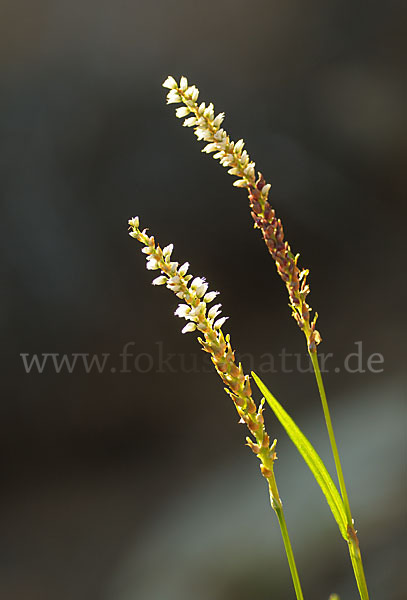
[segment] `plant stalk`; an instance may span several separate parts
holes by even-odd
[[[354,526],[347,491],[335,436],[324,386],[318,360],[317,353],[309,351],[317,383],[328,433],[333,455],[343,502],[347,519],[348,535],[348,546],[351,560],[360,596],[362,600],[369,600],[367,585],[358,540]]]
[[[285,549],[289,566],[297,600],[303,600],[303,594],[297,569],[293,551],[285,519],[282,502],[279,495],[274,475],[268,479],[270,494],[270,499],[271,505],[277,516],[279,523]]]

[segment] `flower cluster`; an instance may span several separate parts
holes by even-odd
[[[189,263],[181,265],[171,259],[173,248],[172,243],[162,249],[155,241],[154,237],[147,234],[147,230],[140,231],[138,216],[129,220],[129,235],[145,245],[141,251],[147,255],[147,262],[146,266],[148,270],[160,270],[161,274],[152,281],[153,285],[164,285],[183,301],[175,311],[176,315],[188,321],[181,333],[185,333],[197,330],[203,335],[198,339],[204,350],[210,354],[213,363],[235,405],[242,423],[246,424],[254,439],[247,437],[247,443],[260,460],[262,473],[267,480],[274,502],[280,502],[273,474],[273,464],[276,457],[275,449],[276,439],[270,446],[270,439],[264,427],[263,410],[263,402],[257,407],[253,400],[249,377],[244,374],[241,364],[236,365],[234,352],[232,348],[229,335],[224,335],[221,329],[228,317],[218,317],[221,313],[221,303],[208,307],[218,295],[218,291],[208,291],[208,284],[203,277],[194,277],[188,273]]]
[[[228,169],[228,173],[238,178],[233,185],[247,189],[252,217],[256,227],[260,229],[268,249],[276,264],[277,270],[287,289],[293,316],[305,334],[310,352],[316,352],[316,347],[322,339],[316,328],[317,313],[311,323],[310,313],[311,309],[307,303],[307,296],[310,290],[306,282],[308,270],[300,270],[297,264],[299,256],[292,253],[290,246],[284,239],[284,233],[281,221],[276,215],[268,200],[271,185],[265,181],[261,173],[255,174],[255,163],[250,160],[242,139],[237,142],[232,141],[221,126],[225,116],[223,112],[215,116],[213,104],[198,103],[199,91],[194,85],[189,86],[186,77],[181,77],[179,85],[173,77],[169,76],[162,85],[170,90],[167,96],[167,103],[180,103],[184,105],[176,109],[176,117],[181,118],[187,117],[182,125],[193,128],[198,139],[208,142],[202,151],[208,153],[214,152],[214,158],[219,160],[222,165]]]

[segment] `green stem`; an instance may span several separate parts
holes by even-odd
[[[323,411],[334,459],[336,469],[342,498],[347,519],[348,533],[348,544],[350,556],[360,596],[362,600],[369,600],[368,592],[358,540],[353,524],[353,520],[352,516],[342,468],[336,441],[329,409],[325,390],[318,362],[317,352],[309,351],[321,399]]]
[[[274,476],[269,479],[270,495],[271,506],[276,513],[279,523],[290,570],[297,600],[303,600],[303,595],[299,577],[294,556],[286,523],[282,503],[279,497],[278,491]]]
[[[316,352],[309,352],[310,355],[320,395],[325,419],[333,455],[338,478],[342,498],[344,505],[348,523],[348,525],[353,525],[350,506],[342,469],[331,418],[326,395],[319,366],[318,358]]]

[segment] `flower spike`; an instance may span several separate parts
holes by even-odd
[[[285,239],[281,220],[276,217],[274,210],[269,202],[269,195],[271,184],[267,184],[259,171],[256,179],[255,163],[251,161],[247,151],[243,149],[245,142],[241,139],[234,143],[221,126],[225,116],[223,112],[215,116],[213,104],[197,103],[199,92],[195,86],[188,87],[187,78],[182,76],[179,85],[173,77],[168,77],[163,86],[170,89],[167,98],[167,103],[183,103],[182,107],[176,109],[177,118],[189,117],[182,123],[188,127],[193,127],[198,140],[208,142],[202,151],[206,153],[215,153],[214,158],[227,168],[228,173],[238,178],[233,183],[234,187],[246,188],[248,194],[252,217],[256,228],[260,229],[268,249],[277,267],[277,271],[287,288],[292,314],[300,328],[305,334],[310,352],[314,353],[322,337],[315,328],[315,320],[310,322],[310,309],[306,299],[310,289],[305,283],[305,277],[297,265],[298,255],[294,256],[288,243]]]
[[[148,270],[160,270],[162,274],[153,280],[153,285],[165,285],[183,301],[176,310],[175,315],[186,320],[187,324],[182,328],[182,334],[197,331],[203,336],[198,339],[204,351],[210,354],[213,363],[235,405],[240,418],[247,426],[254,439],[247,443],[260,460],[261,471],[268,482],[271,493],[277,495],[273,471],[273,465],[276,454],[265,429],[261,406],[258,410],[252,398],[249,376],[244,374],[241,365],[236,364],[229,335],[223,335],[222,328],[228,317],[217,318],[220,313],[221,304],[208,306],[217,297],[218,292],[206,292],[208,285],[203,277],[194,277],[186,274],[189,262],[178,268],[178,263],[169,260],[174,245],[170,244],[163,249],[155,242],[153,237],[140,230],[138,217],[129,220],[130,230],[128,234],[144,245],[143,252],[146,256]],[[280,503],[280,499],[276,497],[276,501]]]

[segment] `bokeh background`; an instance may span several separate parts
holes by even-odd
[[[333,467],[313,375],[280,368],[278,353],[306,353],[303,339],[290,315],[285,291],[257,231],[253,231],[244,191],[234,189],[226,171],[201,152],[191,130],[183,129],[166,102],[161,83],[168,74],[185,75],[201,89],[201,97],[227,113],[226,127],[234,139],[244,138],[251,156],[273,185],[273,201],[293,248],[311,270],[311,305],[320,312],[321,351],[334,353],[326,380],[372,598],[401,600],[406,584],[402,563],[405,529],[405,349],[404,282],[406,123],[405,105],[406,9],[404,2],[332,0],[176,1],[6,0],[0,1],[0,166],[2,210],[2,382],[0,432],[1,482],[0,597],[9,600],[197,600],[290,599],[293,595],[280,535],[255,458],[244,445],[245,434],[229,400],[192,335],[181,336],[182,321],[172,316],[177,299],[164,289],[153,289],[138,244],[126,235],[127,219],[137,213],[163,244],[174,242],[177,260],[190,260],[192,273],[205,275],[221,296],[233,341],[247,368],[255,367]],[[277,476],[306,597],[324,599],[334,590],[348,600],[357,598],[345,545],[313,479],[272,416],[267,414],[268,430],[279,439]],[[104,373],[46,369],[26,374],[21,353],[110,353]],[[362,342],[364,367],[372,352],[384,355],[382,373],[338,373],[332,368],[357,348],[354,342]],[[126,374],[119,371],[125,344],[133,355]],[[277,358],[273,374],[262,367],[265,352]],[[160,363],[159,353],[177,355],[169,364]]]

